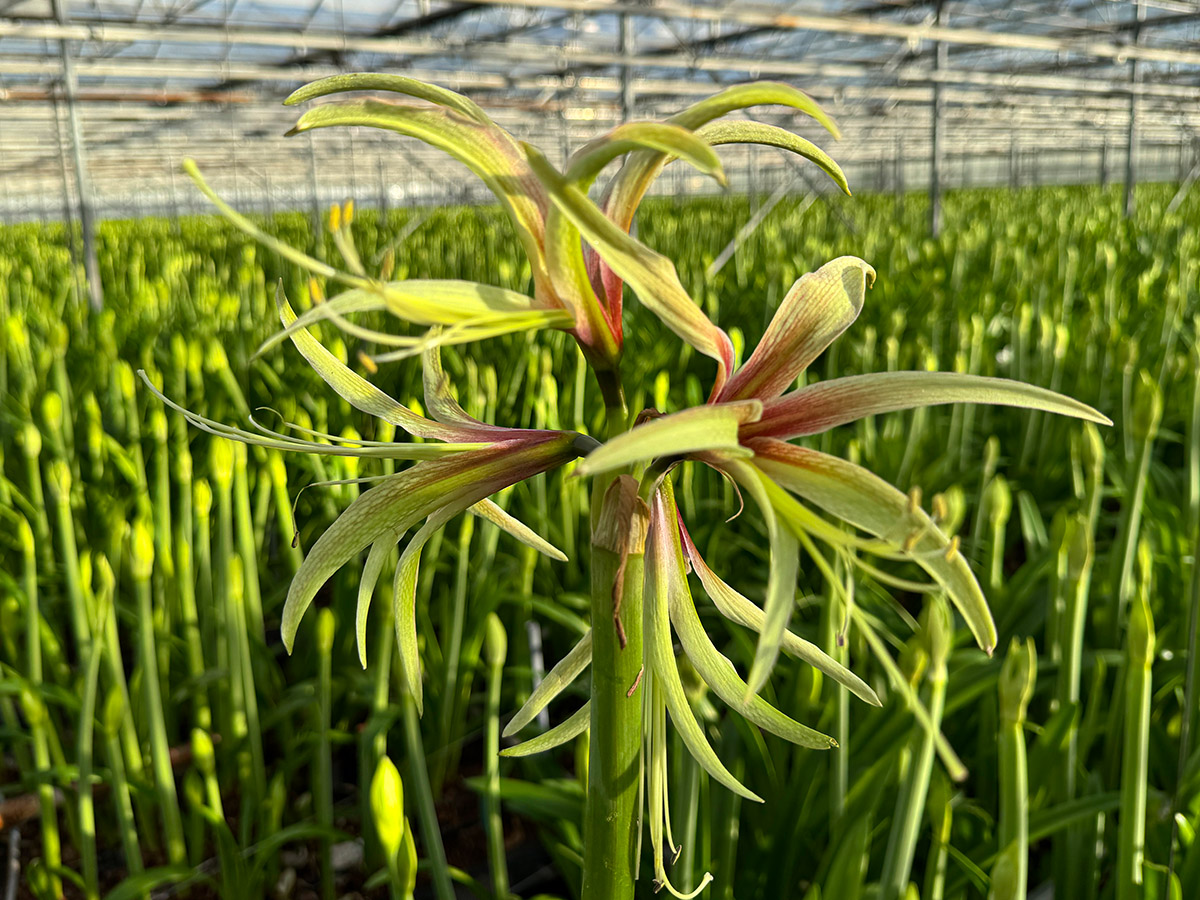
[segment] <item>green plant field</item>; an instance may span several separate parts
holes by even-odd
[[[279,637],[281,606],[304,551],[388,462],[289,454],[232,443],[194,429],[140,384],[138,368],[181,405],[220,422],[383,440],[370,419],[333,395],[289,345],[253,354],[279,328],[273,295],[279,278],[297,308],[310,304],[306,277],[217,218],[104,223],[99,237],[106,309],[88,314],[61,227],[15,225],[0,232],[0,835],[20,830],[21,896],[142,897],[169,885],[191,897],[388,896],[387,878],[369,788],[381,757],[397,762],[419,862],[416,897],[571,897],[579,891],[587,734],[547,755],[498,759],[495,733],[588,627],[588,496],[566,467],[494,498],[570,557],[555,563],[471,516],[453,519],[425,548],[417,594],[426,700],[420,720],[400,681],[390,620],[391,578],[381,578],[369,623],[369,667],[360,669],[353,631],[359,569],[349,565],[330,581],[287,656]],[[835,255],[860,255],[879,272],[859,321],[807,372],[807,379],[898,369],[939,369],[1015,378],[1069,394],[1111,417],[1111,429],[1014,409],[954,405],[879,416],[803,441],[860,462],[906,492],[918,488],[970,560],[995,614],[1001,641],[989,659],[958,620],[950,648],[936,646],[916,566],[824,569],[802,551],[794,630],[850,664],[884,700],[876,710],[796,660],[782,658],[763,695],[795,719],[837,737],[837,750],[806,750],[761,732],[696,688],[689,697],[720,757],[765,804],[744,802],[714,783],[682,748],[671,756],[670,805],[679,858],[669,869],[675,887],[688,891],[711,871],[713,898],[1006,898],[1053,882],[1056,897],[1200,897],[1200,766],[1195,679],[1200,484],[1200,198],[1166,213],[1173,186],[1144,186],[1132,222],[1120,218],[1119,189],[1071,188],[955,192],[946,198],[944,236],[927,240],[925,197],[872,196],[780,204],[715,277],[705,271],[752,213],[747,198],[649,201],[638,219],[639,237],[675,261],[685,287],[740,348],[754,345],[791,282]],[[580,353],[565,332],[540,332],[443,352],[466,411],[495,424],[597,432],[603,413]],[[396,277],[467,278],[526,292],[530,271],[506,218],[495,208],[357,214],[354,241],[368,265],[392,254]],[[677,498],[709,565],[753,600],[765,594],[767,541],[761,516],[714,473],[695,465],[676,478]],[[713,370],[633,301],[627,305],[625,367],[646,390],[628,404],[667,412],[702,403]],[[418,365],[361,363],[362,346],[323,324],[325,346],[405,404],[422,396]],[[696,591],[712,641],[744,672],[756,653],[753,633],[727,624]],[[307,218],[286,213],[267,225],[297,247],[312,244]],[[579,708],[578,685],[549,708],[553,725]],[[931,739],[910,698],[940,721],[944,742]]]

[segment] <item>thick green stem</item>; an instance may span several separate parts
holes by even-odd
[[[592,604],[593,642],[588,792],[585,816],[585,851],[582,900],[629,900],[633,897],[638,839],[638,799],[641,774],[642,700],[639,690],[642,660],[642,602],[643,552],[644,523],[638,521],[641,507],[633,479],[622,476],[606,492],[592,542]],[[628,551],[622,564],[622,543]]]

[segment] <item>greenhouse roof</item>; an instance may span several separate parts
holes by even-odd
[[[73,113],[92,190],[110,212],[154,198],[176,197],[179,160],[190,155],[224,179],[245,178],[239,189],[292,202],[315,172],[331,192],[405,182],[401,197],[462,193],[456,168],[416,143],[365,131],[286,139],[296,114],[279,103],[301,83],[334,73],[367,70],[405,73],[463,91],[517,134],[560,154],[628,117],[664,115],[728,84],[763,78],[795,83],[821,101],[844,128],[837,158],[862,168],[930,157],[934,96],[942,107],[941,140],[950,157],[1056,152],[1124,152],[1133,117],[1141,145],[1191,153],[1200,121],[1200,5],[1193,0],[1033,2],[615,2],[611,0],[544,0],[464,2],[425,0],[316,0],[308,4],[254,0],[0,0],[0,192],[9,208],[62,205],[63,185],[72,182]],[[788,165],[764,155],[762,165]]]

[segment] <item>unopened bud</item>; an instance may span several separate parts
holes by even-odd
[[[135,581],[142,582],[148,581],[152,574],[155,552],[152,530],[149,523],[143,518],[139,517],[133,524],[130,542],[131,571]]]
[[[1158,429],[1162,417],[1163,403],[1161,391],[1157,383],[1147,372],[1143,370],[1133,398],[1132,417],[1131,423],[1133,435],[1138,442],[1152,441],[1157,435]]]
[[[486,658],[489,666],[498,669],[504,665],[507,653],[507,636],[503,625],[499,617],[494,613],[489,613],[486,620],[485,643]]]
[[[994,527],[1001,527],[1008,522],[1011,514],[1012,504],[1011,491],[1003,475],[996,475],[989,484],[986,495],[986,501],[989,519]]]
[[[1014,637],[1001,669],[999,683],[1000,712],[1003,719],[1012,722],[1024,722],[1026,714],[1027,705],[1032,695],[1036,677],[1037,658],[1036,647],[1031,636],[1024,643]]]
[[[370,785],[370,805],[376,832],[386,860],[393,862],[399,853],[403,841],[406,824],[404,810],[403,785],[399,772],[387,756],[381,756]]]

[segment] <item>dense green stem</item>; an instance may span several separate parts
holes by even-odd
[[[629,517],[640,500],[631,496],[632,480],[622,477],[606,493],[593,535],[592,554],[592,602],[593,642],[589,770],[585,823],[583,900],[629,900],[633,897],[638,839],[638,795],[641,773],[642,696],[636,691],[641,675],[642,653],[642,606],[643,546],[636,539],[623,561],[619,543],[637,537],[632,533],[643,527]],[[621,578],[619,593],[614,590]]]

